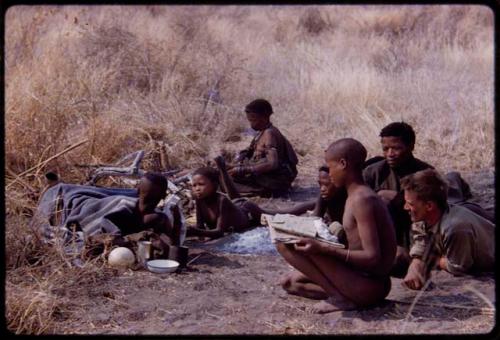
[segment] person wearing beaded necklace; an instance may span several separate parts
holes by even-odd
[[[266,99],[257,99],[249,103],[245,108],[246,116],[252,129],[258,132],[247,149],[240,152],[236,158],[236,162],[231,163],[226,160],[227,169],[237,188],[240,193],[266,197],[275,196],[281,196],[287,193],[293,181],[297,175],[297,170],[296,166],[298,162],[296,154],[292,146],[285,136],[270,122],[270,115],[274,112],[271,105]]]

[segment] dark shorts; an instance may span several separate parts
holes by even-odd
[[[258,220],[257,217],[253,215],[251,209],[248,208],[248,204],[249,200],[246,198],[241,197],[239,198],[233,199],[232,202],[236,206],[247,216],[249,222],[249,226],[253,227],[254,226],[260,225],[260,217]]]

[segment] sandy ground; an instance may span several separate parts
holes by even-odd
[[[291,267],[278,255],[256,255],[227,253],[191,245],[189,259],[195,259],[190,266],[179,273],[167,274],[156,274],[143,270],[121,270],[106,268],[103,276],[91,287],[83,287],[74,298],[73,312],[60,320],[63,333],[94,334],[188,334],[192,335],[211,334],[395,334],[413,333],[424,334],[489,333],[495,325],[495,317],[488,303],[495,303],[495,281],[492,275],[477,277],[454,277],[444,272],[434,272],[430,289],[421,293],[415,306],[411,305],[419,293],[402,287],[400,279],[392,278],[392,290],[384,303],[378,307],[368,310],[341,312],[319,315],[310,313],[309,309],[316,301],[287,295],[277,283],[282,275],[290,271]],[[477,201],[490,210],[494,207],[494,180],[493,169],[463,175],[471,185]],[[296,189],[290,201],[274,200],[268,202],[269,206],[288,205],[315,195],[315,183],[301,183],[301,189]]]

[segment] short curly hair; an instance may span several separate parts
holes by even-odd
[[[416,138],[415,133],[411,125],[404,122],[393,122],[383,128],[380,133],[379,137],[398,137],[402,140],[405,145],[412,147],[414,146]]]
[[[217,187],[218,187],[220,182],[219,179],[219,172],[217,169],[210,167],[200,167],[195,170],[192,174],[193,176],[196,175],[200,175],[205,177],[210,181]]]
[[[253,101],[246,105],[245,110],[246,113],[252,113],[256,114],[260,116],[264,116],[269,117],[273,112],[272,106],[271,105],[267,100],[259,98]]]
[[[144,179],[145,178],[151,182],[160,192],[164,193],[167,191],[168,187],[168,182],[166,178],[166,177],[159,173],[151,172],[149,172],[144,175]]]
[[[326,151],[327,158],[341,159],[341,158],[345,159],[348,163],[350,167],[360,170],[362,170],[367,156],[367,151],[363,144],[357,140],[352,138],[342,138],[330,144]]]

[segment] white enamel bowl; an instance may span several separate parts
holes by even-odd
[[[176,261],[163,259],[159,259],[157,260],[152,260],[147,262],[147,267],[149,271],[156,273],[168,273],[176,271],[180,264]]]

